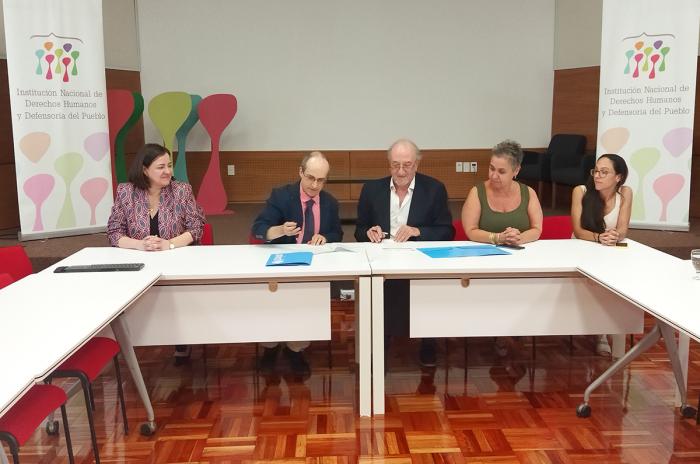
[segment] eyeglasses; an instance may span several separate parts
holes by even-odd
[[[395,162],[391,162],[390,165],[391,170],[398,171],[403,168],[403,170],[408,171],[409,171],[415,166],[415,162],[407,162],[403,163]]]
[[[316,177],[309,174],[303,173],[303,175],[307,181],[309,181],[311,184],[316,183],[320,185],[324,185],[327,180],[326,178],[316,178]]]
[[[608,176],[608,175],[612,173],[612,171],[605,169],[600,170],[592,169],[591,168],[590,174],[593,178],[597,175],[602,178],[604,178]]]

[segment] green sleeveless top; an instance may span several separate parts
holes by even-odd
[[[481,212],[479,222],[479,228],[486,231],[500,233],[508,227],[516,228],[522,232],[526,230],[530,229],[530,220],[527,212],[527,208],[529,201],[529,190],[526,185],[518,182],[520,187],[521,201],[519,206],[515,209],[506,213],[493,211],[488,204],[484,182],[477,184],[477,191],[481,207]]]

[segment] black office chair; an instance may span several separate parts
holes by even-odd
[[[554,209],[556,205],[556,183],[573,186],[584,184],[590,171],[595,166],[595,154],[585,154],[586,143],[586,139],[584,135],[570,134],[557,134],[552,137],[547,151],[551,157],[552,205]]]
[[[537,192],[538,196],[542,201],[542,196],[543,182],[551,182],[550,169],[551,155],[547,152],[542,153],[533,151],[523,150],[524,157],[516,180],[534,181],[538,183]]]

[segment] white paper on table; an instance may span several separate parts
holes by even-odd
[[[396,242],[391,239],[384,239],[381,243],[381,249],[394,249],[415,250],[417,243],[408,241],[406,242]]]
[[[311,251],[315,254],[320,254],[338,252],[349,252],[356,253],[357,251],[345,246],[341,244],[331,243],[325,243],[327,244],[312,247]]]

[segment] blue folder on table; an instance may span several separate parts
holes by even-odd
[[[265,266],[287,266],[306,265],[310,265],[313,257],[313,252],[290,252],[288,253],[275,253],[271,254]]]
[[[474,245],[470,246],[454,246],[446,247],[420,248],[417,249],[432,258],[445,258],[468,257],[478,256],[501,255],[508,255],[512,253],[492,245]]]

